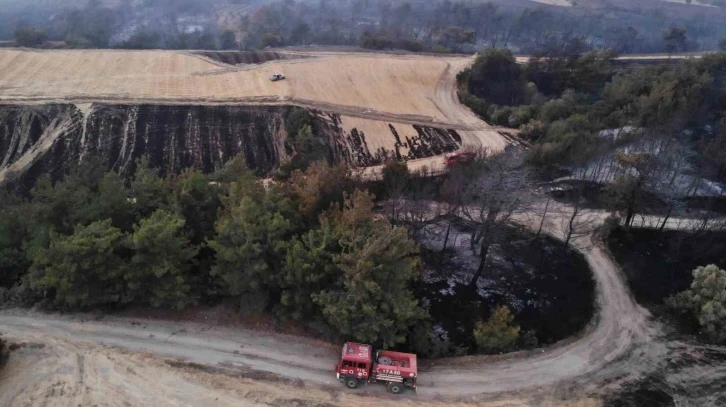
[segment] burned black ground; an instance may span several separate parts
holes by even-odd
[[[477,322],[487,319],[495,306],[507,305],[515,316],[515,321],[521,327],[519,347],[533,347],[532,335],[536,336],[538,345],[551,344],[580,332],[590,321],[594,313],[594,281],[586,261],[579,253],[564,247],[562,243],[552,239],[543,237],[538,238],[526,231],[512,228],[509,232],[509,240],[498,248],[495,259],[488,262],[489,271],[476,288],[469,286],[469,280],[474,272],[474,263],[462,262],[460,258],[451,258],[450,250],[443,253],[425,249],[424,259],[428,268],[433,270],[416,288],[417,297],[427,306],[435,326],[439,326],[454,345],[475,351],[475,344],[472,332]]]
[[[301,54],[274,52],[276,51],[198,51],[194,53],[203,56],[225,64],[234,65],[256,64],[260,64],[271,61],[308,58],[310,57]]]
[[[697,267],[715,264],[722,268],[726,266],[726,253],[723,249],[726,245],[726,232],[707,232],[695,233],[680,231],[661,231],[645,229],[615,229],[607,239],[607,245],[626,275],[631,289],[639,303],[654,310],[668,297],[688,288],[693,280],[692,271]]]

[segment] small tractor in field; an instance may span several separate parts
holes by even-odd
[[[270,82],[271,81],[274,82],[286,79],[286,77],[282,74],[274,74],[269,77]]]
[[[377,351],[374,356],[372,346],[368,345],[348,342],[343,346],[340,361],[335,366],[336,375],[340,382],[345,384],[349,389],[354,389],[365,383],[373,383],[378,382],[385,383],[389,392],[400,395],[406,388],[416,389],[417,371],[417,358],[415,354],[404,353],[384,350]]]

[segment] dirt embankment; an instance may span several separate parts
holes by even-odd
[[[257,65],[272,61],[311,58],[314,56],[301,53],[270,51],[196,51],[192,53],[201,56],[217,62],[234,66],[252,64]]]

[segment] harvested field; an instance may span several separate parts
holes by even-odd
[[[470,57],[397,55],[361,53],[266,51],[256,53],[93,50],[48,51],[0,50],[0,103],[8,105],[43,105],[63,103],[81,105],[114,105],[123,110],[122,106],[180,106],[182,110],[197,106],[284,106],[295,105],[320,112],[328,122],[337,159],[357,166],[377,166],[390,156],[410,160],[430,159],[468,145],[500,150],[510,141],[459,103],[455,90],[455,74],[473,62]],[[206,125],[193,134],[178,134],[179,139],[195,139],[203,144],[210,136]],[[283,73],[288,79],[278,82],[268,81],[272,73]],[[34,163],[49,146],[42,149],[28,148],[39,153],[29,158]],[[191,149],[190,154],[203,157],[211,154]],[[278,159],[268,157],[260,162],[273,163]],[[15,158],[3,164],[3,168],[14,162]],[[15,134],[19,140],[26,136]],[[261,170],[270,169],[266,163]]]
[[[339,106],[356,111],[362,115],[380,112],[413,120],[447,122],[451,114],[437,104],[435,91],[438,83],[450,67],[450,63],[468,63],[468,58],[443,58],[365,54],[342,54],[301,60],[275,61],[249,69],[235,69],[202,57],[173,52],[155,51],[101,51],[97,50],[32,52],[3,49],[0,53],[0,99],[5,101],[36,100],[65,100],[149,102],[163,101],[228,104],[281,103],[291,100],[310,105],[320,104],[323,109]],[[272,73],[283,73],[289,78],[285,81],[271,83],[268,78]]]

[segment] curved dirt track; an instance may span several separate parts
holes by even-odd
[[[586,257],[597,283],[598,316],[590,328],[578,339],[565,341],[548,349],[542,349],[496,361],[486,357],[439,360],[421,370],[418,396],[435,401],[440,397],[469,400],[523,397],[531,401],[546,396],[558,398],[573,397],[577,399],[599,390],[601,385],[616,379],[635,378],[652,368],[652,362],[662,357],[667,350],[655,339],[659,330],[649,323],[647,311],[634,302],[617,267],[603,249],[584,238],[575,242]],[[235,329],[216,326],[213,322],[202,324],[122,318],[112,318],[98,322],[89,321],[79,316],[63,317],[7,312],[0,315],[0,330],[13,340],[74,346],[86,342],[113,346],[134,352],[142,351],[165,358],[177,358],[207,366],[222,366],[234,370],[268,372],[278,376],[323,385],[336,385],[331,368],[338,356],[337,347],[287,336],[270,334],[247,329]],[[556,237],[567,214],[567,208],[560,208],[560,212],[550,212],[545,228]],[[0,393],[11,394],[6,383],[0,381]],[[527,224],[537,224],[534,220],[522,217],[517,221]]]

